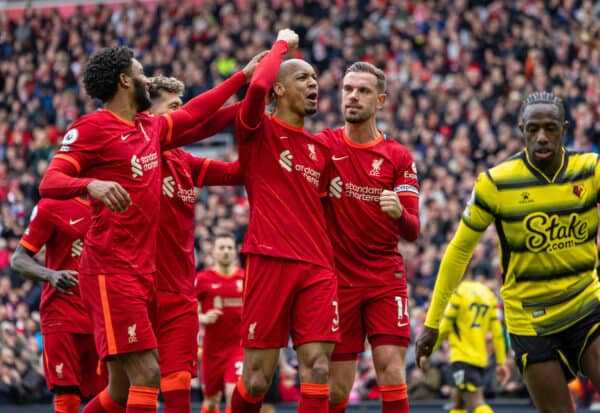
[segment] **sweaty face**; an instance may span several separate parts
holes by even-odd
[[[282,70],[285,70],[285,74],[278,82],[283,86],[284,90],[283,94],[277,97],[278,101],[285,101],[286,105],[295,113],[301,116],[307,116],[316,113],[318,100],[318,86],[316,74],[312,66],[306,62],[298,59],[293,59],[293,62],[289,61],[283,62],[287,67],[282,66]]]
[[[562,119],[558,109],[555,105],[549,104],[533,104],[526,107],[523,113],[520,126],[521,130],[524,135],[526,148],[529,158],[534,165],[546,173],[548,171],[553,172],[559,167],[562,157],[562,140],[567,128],[567,122]]]
[[[160,115],[172,112],[179,109],[182,105],[182,101],[180,97],[177,93],[162,91],[159,98],[155,99],[152,104],[152,112],[157,115]]]
[[[385,95],[377,90],[377,77],[371,73],[361,72],[351,72],[346,74],[343,80],[342,93],[342,111],[345,121],[352,123],[361,123],[366,121],[375,116],[376,111],[381,108],[385,100]]]
[[[215,260],[218,264],[223,266],[227,266],[231,265],[234,261],[236,257],[235,241],[233,239],[226,237],[216,238],[213,251],[213,256]]]
[[[135,59],[133,59],[132,68],[132,72],[134,100],[137,108],[137,112],[142,112],[148,110],[151,106],[151,102],[148,91],[148,79],[144,74],[142,65]]]

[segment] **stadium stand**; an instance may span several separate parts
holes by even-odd
[[[340,79],[350,61],[367,60],[384,69],[388,78],[388,102],[379,119],[379,128],[409,148],[417,162],[421,186],[421,234],[417,243],[401,245],[407,263],[413,336],[419,334],[442,252],[454,230],[477,173],[517,151],[522,143],[515,121],[522,98],[532,90],[550,90],[566,100],[570,127],[565,141],[574,149],[598,151],[600,136],[600,1],[477,1],[339,0],[333,4],[326,0],[267,1],[251,0],[209,0],[201,2],[112,2],[108,5],[66,6],[62,9],[22,6],[0,1],[0,405],[50,401],[40,362],[42,348],[38,309],[41,288],[9,271],[8,260],[26,226],[33,206],[39,199],[37,186],[69,123],[97,107],[84,93],[79,76],[88,56],[103,45],[127,45],[136,52],[149,75],[164,74],[186,82],[186,99],[219,83],[260,50],[268,46],[279,28],[290,27],[301,35],[298,53],[318,68],[320,88],[319,111],[306,125],[310,131],[343,124],[338,113]],[[207,188],[200,190],[195,231],[199,268],[210,265],[210,235],[219,230],[233,231],[241,242],[248,220],[248,204],[242,188]],[[416,370],[413,350],[408,358],[411,399],[447,397],[448,391],[447,350],[432,358],[431,371]],[[500,280],[496,239],[493,231],[486,232],[469,269],[495,291],[499,292]],[[370,352],[363,353],[351,402],[378,398]],[[237,158],[230,134],[208,144],[193,146],[192,151],[231,160]],[[490,373],[485,395],[527,397],[516,372],[508,387],[500,388]]]

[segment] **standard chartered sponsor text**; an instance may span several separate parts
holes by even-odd
[[[345,196],[354,198],[359,200],[371,202],[379,202],[381,193],[383,190],[382,188],[378,188],[367,186],[362,186],[356,185],[352,183],[344,183]]]

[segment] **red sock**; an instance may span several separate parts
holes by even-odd
[[[130,386],[129,390],[126,413],[157,413],[157,401],[159,389],[151,387],[141,386]]]
[[[226,405],[225,409],[225,413],[232,413],[231,406],[232,405]],[[217,411],[216,413],[218,413]]]
[[[61,394],[54,396],[54,401],[55,413],[78,413],[80,404],[80,396],[76,394]]]
[[[346,413],[346,409],[348,402],[348,400],[346,400],[340,403],[333,403],[329,402],[329,413]]]
[[[164,413],[191,413],[191,373],[186,371],[178,371],[161,378],[161,389],[164,401]]]
[[[382,399],[382,413],[409,413],[409,405],[407,397],[407,387],[405,383],[395,385],[379,386]]]
[[[106,388],[101,392],[89,402],[87,404],[83,409],[82,413],[126,413],[126,408],[120,405],[113,400],[110,395],[107,388]]]
[[[328,400],[329,392],[329,385],[327,384],[301,383],[301,397],[297,412],[300,413],[321,413],[327,411],[329,404]]]
[[[231,413],[259,413],[263,401],[264,395],[258,396],[252,396],[247,390],[241,378],[240,378],[235,388],[232,396],[231,407]]]

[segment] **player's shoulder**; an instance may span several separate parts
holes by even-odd
[[[567,149],[566,154],[568,158],[568,170],[573,171],[582,171],[586,170],[593,169],[598,165],[598,154],[591,152],[584,152],[568,150]]]
[[[409,149],[401,143],[395,139],[384,133],[383,140],[379,143],[380,148],[386,152],[392,157],[399,160],[404,161],[408,161],[412,162],[413,158],[411,153]]]
[[[493,181],[499,181],[504,180],[511,177],[514,177],[516,173],[522,173],[527,170],[525,162],[525,151],[521,151],[502,161],[493,167],[489,169],[486,173]]]
[[[197,272],[197,279],[200,280],[206,279],[214,277],[214,271],[209,269],[204,269],[206,270],[201,270]]]
[[[72,123],[67,129],[63,137],[59,151],[63,152],[68,151],[71,145],[78,143],[99,141],[98,136],[104,130],[104,126],[111,120],[109,115],[104,111],[97,111],[92,113],[84,115]]]

